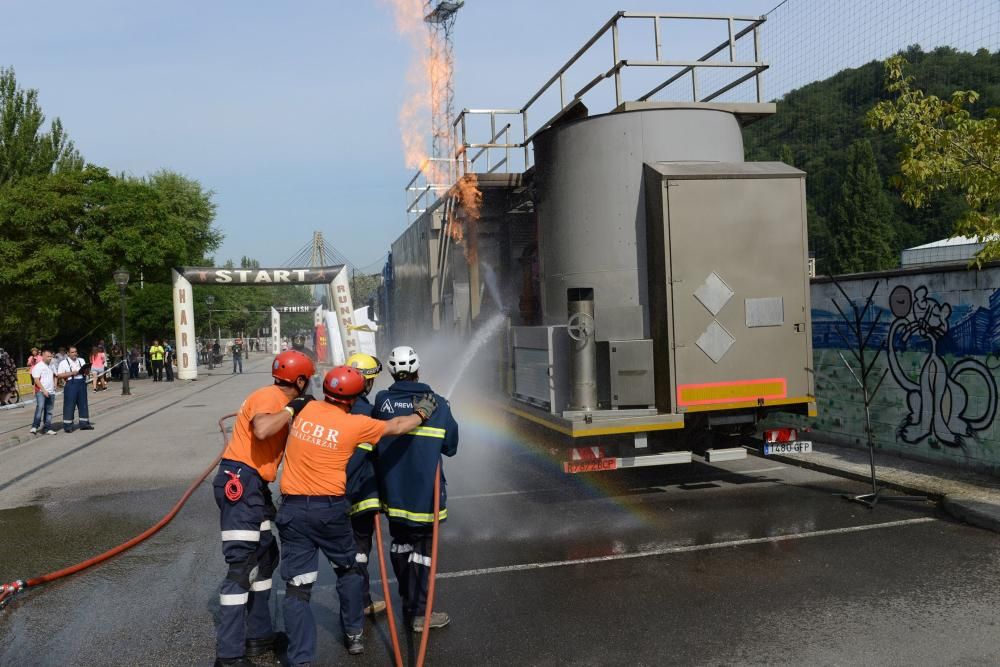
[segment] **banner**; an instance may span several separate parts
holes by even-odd
[[[321,284],[330,283],[344,268],[344,264],[335,266],[296,268],[264,268],[238,269],[202,267],[182,267],[178,270],[191,284],[247,285],[268,286],[280,284]]]
[[[315,351],[317,363],[325,363],[329,355],[329,338],[327,334],[327,330],[324,324],[320,323],[315,326],[315,336],[316,346]]]
[[[193,291],[190,282],[176,270],[172,270],[172,284],[175,330],[175,344],[177,359],[177,379],[188,380],[197,378],[197,356],[194,326]]]
[[[332,299],[331,306],[335,313],[345,356],[348,357],[359,351],[357,336],[353,330],[354,326],[352,299],[348,282],[346,270],[341,270],[333,280],[331,285]]]
[[[273,306],[271,309],[271,353],[274,355],[280,354],[281,349],[280,314]]]

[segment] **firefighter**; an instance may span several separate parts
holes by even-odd
[[[363,597],[366,615],[374,616],[386,610],[386,601],[372,599],[370,591],[370,581],[368,565],[371,552],[375,518],[380,506],[374,446],[370,443],[361,443],[349,461],[347,469],[347,496],[351,504],[350,515],[357,551],[356,560],[362,567],[364,579]],[[345,364],[358,369],[365,379],[365,390],[355,401],[351,410],[352,414],[372,415],[373,407],[367,398],[377,377],[382,370],[382,365],[378,359],[368,354],[356,353],[347,358]]]
[[[294,351],[277,354],[272,364],[273,384],[252,392],[242,404],[213,485],[216,502],[220,509],[223,552],[229,570],[220,590],[220,616],[217,634],[216,667],[232,665],[252,665],[245,656],[259,655],[273,649],[279,636],[273,630],[268,602],[272,583],[271,577],[278,563],[279,551],[270,526],[276,514],[268,484],[275,480],[287,436],[289,414],[285,409],[289,401],[303,395],[307,390],[315,366],[308,358]]]
[[[353,655],[363,653],[362,633],[363,625],[362,568],[356,559],[356,548],[349,518],[350,507],[346,497],[346,471],[349,459],[361,443],[375,444],[385,435],[399,435],[421,427],[435,413],[436,401],[432,395],[406,397],[414,405],[410,413],[385,422],[362,415],[350,414],[353,403],[365,390],[365,379],[355,367],[339,366],[328,371],[323,382],[324,401],[310,401],[305,396],[293,400],[286,409],[293,419],[286,446],[284,469],[281,480],[282,503],[276,520],[281,540],[281,575],[286,584],[286,594],[283,608],[286,630],[289,639],[288,662],[293,665],[309,663],[315,659],[317,634],[310,603],[311,589],[318,576],[318,550],[322,551],[336,572],[341,618],[348,652]]]
[[[388,389],[378,393],[374,402],[376,419],[388,419],[411,413],[415,408],[410,396],[432,394],[438,403],[432,419],[423,426],[396,438],[382,439],[377,448],[379,485],[383,512],[387,513],[392,541],[390,556],[399,587],[405,621],[416,632],[423,632],[431,561],[431,541],[433,526],[433,486],[438,463],[442,463],[440,491],[440,521],[446,520],[446,488],[441,455],[454,456],[458,445],[458,426],[445,399],[433,393],[429,386],[419,381],[419,357],[412,347],[404,346],[392,349],[387,362],[390,373],[395,381]],[[442,628],[451,621],[446,612],[432,612],[430,628]]]

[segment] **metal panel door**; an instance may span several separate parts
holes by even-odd
[[[675,347],[675,393],[678,411],[725,409],[765,399],[768,404],[800,402],[813,391],[807,369],[811,367],[807,320],[808,288],[804,226],[803,188],[801,178],[722,178],[718,179],[670,179],[667,191],[673,340]]]

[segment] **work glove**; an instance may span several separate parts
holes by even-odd
[[[421,417],[423,423],[426,423],[431,417],[437,408],[437,400],[433,394],[429,393],[418,397],[414,397],[414,413]]]
[[[285,409],[290,412],[293,419],[297,416],[306,405],[313,400],[313,396],[309,395],[304,395],[293,399],[287,404]]]

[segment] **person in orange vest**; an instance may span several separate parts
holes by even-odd
[[[320,549],[333,566],[336,574],[341,618],[349,654],[363,653],[363,565],[356,561],[356,546],[349,516],[350,503],[345,496],[347,465],[356,448],[363,443],[376,444],[383,436],[405,434],[419,427],[433,415],[438,403],[432,395],[413,396],[414,413],[385,421],[351,413],[352,405],[365,390],[365,379],[358,369],[339,365],[327,372],[323,384],[324,401],[309,401],[305,396],[292,401],[286,409],[294,417],[286,444],[284,468],[280,484],[282,501],[276,521],[281,539],[281,577],[287,583],[283,611],[289,643],[287,657],[290,665],[309,664],[316,658],[316,627],[310,604],[311,589],[318,577],[318,553]]]
[[[268,603],[272,584],[272,575],[278,564],[280,553],[270,526],[276,513],[268,483],[275,480],[282,457],[288,432],[289,416],[286,406],[306,392],[315,367],[305,355],[289,351],[277,355],[272,364],[273,384],[253,391],[242,404],[213,485],[215,499],[219,508],[223,554],[228,565],[228,573],[220,588],[220,616],[217,630],[216,667],[252,666],[245,656],[259,655],[274,649],[282,636],[274,632]]]

